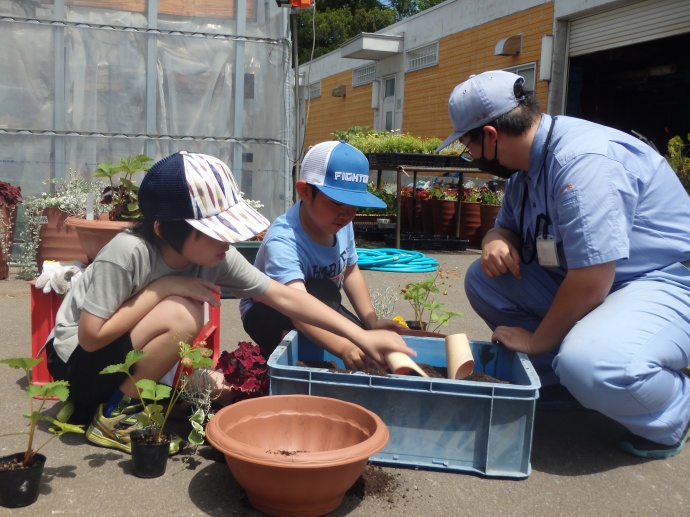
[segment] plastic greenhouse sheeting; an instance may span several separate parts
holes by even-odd
[[[212,154],[228,163],[246,197],[261,201],[269,220],[284,212],[291,197],[293,99],[288,12],[274,3],[255,0],[208,0],[190,3],[178,0],[151,2],[159,11],[150,13],[148,0],[0,0],[0,106],[0,178],[21,186],[25,196],[47,191],[46,180],[74,175],[88,179],[99,162],[143,152],[156,160],[179,150]]]

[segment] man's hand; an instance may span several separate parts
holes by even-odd
[[[519,327],[497,326],[491,337],[492,341],[499,342],[509,349],[514,351],[523,352],[529,355],[531,348],[531,341],[534,333]]]
[[[494,228],[488,232],[482,244],[482,254],[480,264],[483,271],[490,278],[502,275],[509,272],[517,279],[521,279],[520,266],[520,258],[519,253],[514,243],[513,233],[501,228]]]

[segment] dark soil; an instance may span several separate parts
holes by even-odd
[[[368,497],[384,497],[394,492],[399,485],[394,476],[385,471],[382,467],[369,464],[351,488],[346,493],[347,496],[352,496],[361,499]]]
[[[6,457],[0,460],[0,471],[6,471],[24,469],[39,465],[40,461],[35,457],[26,466],[22,464],[23,455],[16,457]]]
[[[328,369],[330,372],[339,373],[355,373],[351,370],[339,368],[334,361],[297,361],[296,366]],[[434,366],[423,363],[418,363],[419,367],[431,378],[447,378],[447,368]],[[463,380],[478,382],[485,382],[511,384],[510,382],[498,379],[479,371],[475,371]],[[370,369],[363,372],[369,375],[388,376],[387,372],[380,370],[372,370]],[[418,374],[413,371],[406,375],[418,377]]]

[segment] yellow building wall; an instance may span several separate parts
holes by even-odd
[[[541,37],[552,33],[553,13],[553,3],[548,3],[442,39],[439,43],[439,65],[407,73],[405,79],[403,131],[418,136],[444,138],[453,131],[448,114],[448,100],[454,87],[467,79],[470,75],[493,69],[501,69],[536,62],[538,68],[541,52]],[[522,48],[520,54],[511,57],[494,55],[495,46],[500,39],[522,33]],[[548,82],[536,80],[536,94],[541,107],[547,106]]]
[[[536,62],[539,67],[542,36],[552,33],[553,19],[553,1],[447,37],[439,40],[439,65],[406,73],[405,77],[402,131],[416,136],[444,138],[453,131],[447,112],[448,100],[453,88],[471,75],[492,69],[499,69]],[[321,80],[321,97],[312,99],[305,134],[305,149],[319,142],[332,139],[331,132],[357,126],[374,128],[374,112],[371,108],[371,84],[352,88],[352,71],[347,71]],[[500,39],[522,33],[522,49],[519,55],[511,57],[493,55],[495,46]],[[536,81],[537,99],[543,108],[547,103],[548,82]],[[347,95],[343,98],[331,97],[333,88],[343,84],[347,85]]]
[[[373,128],[374,120],[374,113],[371,107],[372,83],[352,88],[352,71],[347,71],[321,80],[321,96],[306,102],[305,117],[308,116],[305,137],[304,150],[320,142],[333,139],[331,132],[345,130],[353,126],[357,126]],[[346,97],[333,97],[332,92],[335,88],[342,85],[346,85]]]

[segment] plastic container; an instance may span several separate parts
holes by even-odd
[[[540,385],[538,377],[526,355],[509,351],[502,346],[484,342],[470,342],[475,362],[474,370],[511,383],[509,384],[396,375],[382,376],[331,371],[327,369],[297,366],[297,361],[334,361],[342,368],[341,361],[292,330],[269,358],[270,393],[274,395],[306,394],[336,398],[361,405],[379,415],[391,432],[388,445],[370,458],[372,462],[381,465],[478,474],[490,477],[527,478],[531,471],[530,458],[536,402]],[[403,336],[407,343],[418,352],[417,362],[445,368],[445,344],[442,338]]]

